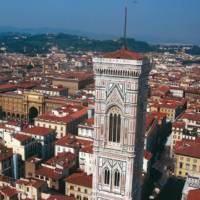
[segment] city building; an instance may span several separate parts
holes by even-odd
[[[5,144],[8,148],[12,148],[13,152],[13,175],[15,179],[24,176],[24,165],[26,160],[32,156],[36,154],[38,146],[37,142],[30,136],[18,133],[19,134],[13,135],[6,135],[4,139],[5,143]]]
[[[64,191],[64,178],[68,176],[71,172],[71,171],[75,169],[76,165],[76,157],[73,153],[67,152],[62,152],[64,153],[59,153],[58,155],[51,158],[44,163],[43,163],[37,168],[36,169],[35,174],[35,178],[38,179],[42,180],[47,182],[49,188],[62,192]]]
[[[70,152],[78,156],[79,154],[79,150],[86,147],[91,146],[93,144],[92,140],[87,138],[72,135],[68,135],[56,141],[55,146],[55,155],[57,155],[59,153],[66,152]]]
[[[146,116],[145,133],[144,147],[145,149],[146,150],[150,152],[154,152],[155,149],[157,145],[158,135],[159,131],[158,133],[158,122],[156,118],[154,118],[154,116],[148,113]]]
[[[76,172],[66,178],[65,181],[66,186],[65,189],[65,193],[66,195],[75,197],[78,200],[92,200],[92,175],[88,175],[83,172],[79,171],[81,172]]]
[[[42,162],[42,159],[39,158],[35,156],[34,156],[30,158],[25,161],[25,173],[24,171],[25,178],[29,178],[27,179],[34,177],[35,177],[36,168],[37,169],[38,169]]]
[[[159,102],[155,101],[150,105],[150,111],[153,112],[158,112],[165,113],[167,117],[168,121],[174,122],[177,117],[186,109],[187,101],[184,99],[179,100],[169,99],[161,99]]]
[[[30,199],[37,200],[41,198],[41,193],[47,191],[47,183],[44,181],[33,179],[20,179],[16,181],[16,189],[18,193],[18,198],[21,199]]]
[[[195,200],[195,197],[197,200],[199,196],[200,198],[200,176],[195,175],[193,176],[188,176],[185,182],[182,192],[182,199],[180,200]]]
[[[1,144],[0,145],[0,175],[2,175],[12,177],[13,175],[13,152],[11,148],[7,148],[7,147]]]
[[[32,126],[34,127],[27,128],[23,130],[22,134],[30,136],[35,140],[36,140],[37,144],[37,151],[35,152],[38,156],[40,158],[44,159],[44,160],[49,158],[54,155],[54,144],[56,136],[55,130],[48,128],[36,126]]]
[[[63,137],[70,133],[75,135],[78,131],[78,124],[85,120],[87,117],[87,107],[82,106],[80,105],[68,104],[66,105],[56,109],[52,109],[51,113],[40,115],[35,119],[35,125],[37,126],[51,128],[55,130],[57,134],[56,136],[58,139]]]
[[[93,74],[88,72],[75,72],[76,71],[73,71],[63,74],[63,76],[55,77],[52,82],[53,86],[57,86],[61,85],[66,88],[68,88],[68,91],[70,95],[74,95],[77,91],[84,88],[88,85],[94,82]]]
[[[2,117],[6,119],[11,120],[11,119],[24,121],[33,122],[33,119],[39,115],[47,113],[54,109],[58,108],[70,102],[70,100],[66,98],[62,97],[50,96],[36,92],[28,91],[16,91],[14,92],[8,92],[0,94],[0,104],[2,115]],[[76,103],[82,104],[81,103],[76,101]]]
[[[18,194],[15,188],[10,186],[6,186],[2,188],[0,188],[0,199],[9,200],[18,200]]]
[[[51,87],[53,88],[47,87],[36,87],[34,90],[35,92],[48,95],[49,96],[63,96],[67,97],[68,95],[68,90],[67,88],[59,87]]]
[[[186,131],[185,128],[185,123],[183,122],[177,122],[179,121],[175,122],[172,125],[171,141],[170,154],[171,157],[173,157],[174,147],[175,149],[176,144],[178,141],[182,141],[184,132]]]
[[[93,58],[94,71],[96,79],[95,85],[96,89],[95,115],[94,148],[94,156],[93,191],[93,199],[132,200],[139,200],[141,195],[142,169],[144,146],[145,123],[146,113],[147,96],[148,86],[148,76],[151,68],[149,60],[137,53],[129,51],[125,48],[118,50],[118,51],[106,54],[101,57]]]
[[[84,137],[89,138],[93,138],[94,132],[94,118],[90,118],[86,120],[82,123],[78,125],[78,135]]]
[[[175,176],[180,177],[186,178],[189,174],[191,176],[196,175],[200,175],[200,143],[196,141],[186,141],[182,140],[184,141],[177,142],[174,152],[175,164],[175,171],[174,169]]]
[[[94,171],[93,166],[94,159],[93,150],[93,143],[90,144],[90,145],[82,147],[79,151],[79,165],[80,169],[84,171],[87,175],[93,174]]]

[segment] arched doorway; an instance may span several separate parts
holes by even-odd
[[[38,116],[38,111],[35,107],[31,107],[29,110],[29,122],[30,124],[34,124],[34,118]]]

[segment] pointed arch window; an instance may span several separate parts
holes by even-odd
[[[110,183],[110,171],[107,167],[104,172],[104,184],[109,185]]]
[[[114,114],[115,113],[111,113],[109,116],[109,141],[111,142],[115,142],[120,143],[120,139],[121,127],[121,115],[116,113]]]
[[[119,187],[120,185],[120,174],[119,170],[116,170],[114,174],[114,185],[115,187]]]

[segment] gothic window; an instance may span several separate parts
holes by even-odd
[[[118,110],[120,109],[116,108],[115,109],[111,109],[109,116],[109,141],[111,142],[115,142],[120,143],[120,139],[121,125],[121,116]]]
[[[110,171],[107,167],[104,172],[104,184],[105,184],[109,185],[110,183]]]
[[[119,187],[120,183],[120,173],[117,169],[114,174],[114,185],[115,187]]]

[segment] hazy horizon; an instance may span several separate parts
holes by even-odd
[[[32,1],[30,0],[7,0],[2,2],[1,1],[0,14],[0,27],[16,27],[19,29],[31,29],[33,30],[46,28],[49,29],[59,29],[69,33],[78,34],[86,33],[86,35],[100,37],[104,38],[109,37],[121,37],[123,30],[125,0],[103,0],[99,1],[91,0],[87,0],[83,1],[79,0],[57,0],[45,0],[41,1],[37,0]],[[134,4],[132,0],[128,1],[128,37],[155,43],[185,43],[200,44],[200,25],[200,13],[198,12],[200,5],[200,1],[192,0],[170,0],[166,1],[162,0],[138,0],[138,3]]]

